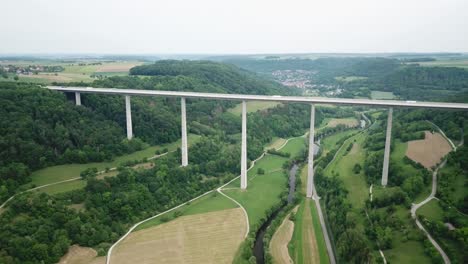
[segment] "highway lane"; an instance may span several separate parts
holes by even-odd
[[[190,92],[170,91],[150,90],[128,89],[105,88],[77,87],[47,86],[48,89],[66,92],[93,93],[106,94],[134,95],[139,96],[183,97],[188,98],[212,99],[225,100],[230,100],[265,101],[288,102],[327,104],[350,105],[361,105],[387,107],[431,108],[446,109],[453,109],[468,110],[468,104],[460,103],[429,102],[407,101],[385,100],[358,99],[336,98],[315,97],[293,96],[267,95],[226,94],[216,93],[206,93]]]

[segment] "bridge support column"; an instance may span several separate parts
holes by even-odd
[[[79,92],[75,92],[75,99],[76,105],[80,106],[81,104],[81,97]]]
[[[184,97],[182,97],[181,100],[181,130],[182,138],[181,140],[182,144],[181,148],[182,162],[182,166],[184,167],[188,165],[188,155],[187,136],[186,116],[186,101]]]
[[[241,154],[241,189],[245,190],[247,187],[247,120],[246,105],[246,101],[242,101],[242,133]]]
[[[308,167],[307,186],[307,198],[312,198],[317,195],[314,192],[314,170],[313,166],[314,152],[314,133],[315,111],[315,106],[311,104],[310,128],[309,137],[308,163]]]
[[[385,187],[387,185],[388,179],[389,162],[390,156],[391,140],[392,120],[393,112],[393,108],[389,108],[388,115],[387,123],[386,136],[385,147],[384,154],[383,167],[382,176],[382,180],[381,184]]]
[[[130,96],[126,95],[125,96],[126,114],[126,121],[127,135],[127,139],[131,140],[133,137],[132,126],[131,107]]]

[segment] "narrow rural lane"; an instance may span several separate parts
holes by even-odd
[[[450,260],[447,255],[440,246],[433,238],[420,222],[417,218],[416,211],[421,207],[430,201],[434,198],[437,190],[437,174],[439,170],[440,169],[444,167],[446,163],[445,159],[436,169],[433,173],[432,180],[432,188],[431,193],[426,199],[421,202],[417,204],[412,204],[411,211],[411,215],[412,217],[415,221],[419,229],[420,229],[425,233],[429,240],[433,245],[439,252],[441,255],[443,259],[445,264],[451,264]]]

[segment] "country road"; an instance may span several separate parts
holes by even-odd
[[[429,233],[420,222],[417,217],[416,215],[416,211],[421,207],[430,201],[434,198],[437,190],[437,174],[439,170],[440,169],[444,167],[446,163],[445,159],[436,169],[433,173],[432,180],[432,188],[431,193],[426,199],[421,202],[417,204],[412,204],[411,211],[411,215],[414,220],[415,218],[415,221],[419,229],[420,229],[425,233],[429,240],[433,245],[439,252],[441,255],[443,259],[445,264],[451,264],[450,260],[446,254],[440,246],[432,237]]]

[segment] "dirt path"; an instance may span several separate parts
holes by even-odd
[[[288,250],[288,245],[292,238],[294,230],[294,221],[289,220],[290,214],[288,214],[285,218],[280,226],[274,234],[271,240],[270,245],[270,251],[273,258],[274,263],[288,264],[293,263],[293,261],[290,256]],[[298,206],[296,206],[293,210],[293,212],[297,212]]]

